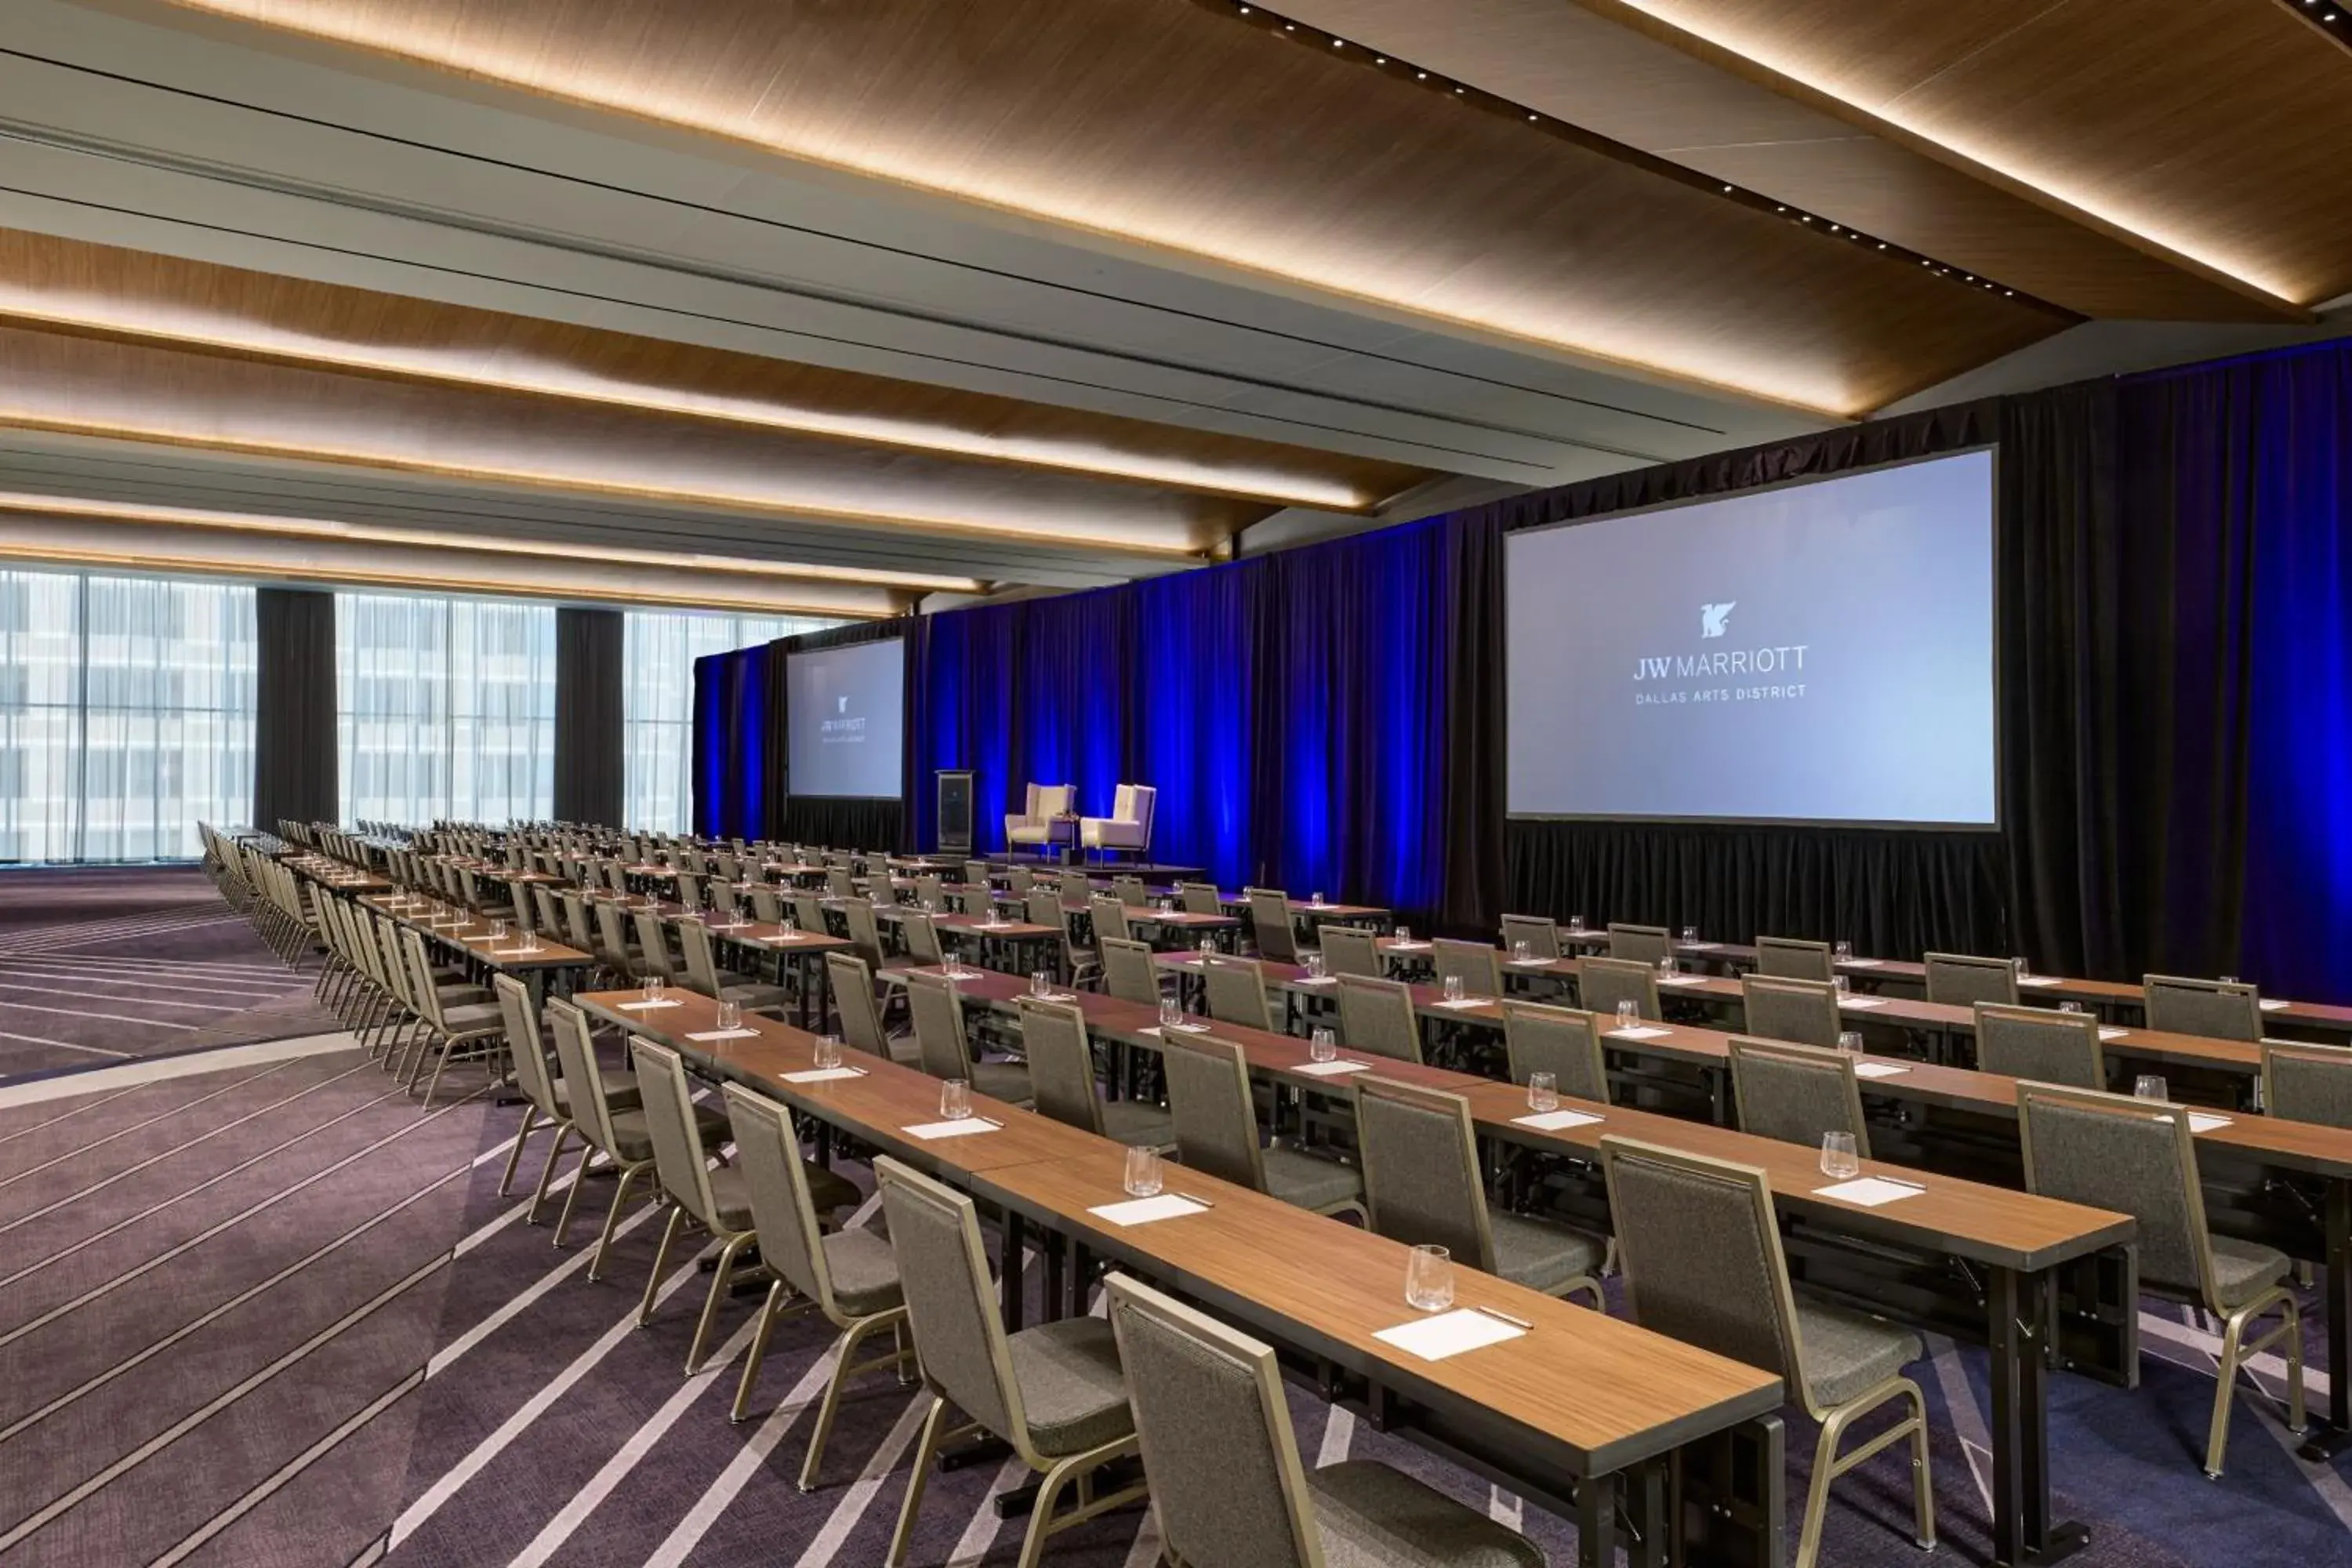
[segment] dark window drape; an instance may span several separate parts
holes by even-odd
[[[339,819],[335,595],[331,592],[262,586],[256,591],[257,671],[253,826],[272,832],[280,819],[306,821]]]
[[[562,606],[556,613],[556,689],[552,811],[558,820],[602,824],[619,824],[624,815],[625,752],[624,728],[625,616],[619,610]]]
[[[694,751],[692,817],[694,833],[707,837],[764,837],[769,688],[764,646],[699,658],[694,664]]]

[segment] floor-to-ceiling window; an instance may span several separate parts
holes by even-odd
[[[555,609],[551,605],[482,599],[339,593],[336,612],[341,819],[421,824],[445,818],[489,822],[546,818],[551,812],[555,689]]]
[[[239,584],[77,573],[0,570],[0,861],[124,861],[198,857],[203,851],[195,823],[241,824],[250,811],[253,774],[256,642],[254,590]]]
[[[625,825],[635,829],[682,833],[690,826],[692,664],[698,658],[840,624],[816,617],[771,617],[633,610],[626,615],[625,655]]]

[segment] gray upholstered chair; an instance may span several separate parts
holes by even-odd
[[[1182,909],[1187,912],[1199,915],[1218,916],[1223,913],[1221,891],[1214,884],[1201,882],[1179,882],[1177,889]]]
[[[756,982],[732,971],[722,970],[717,963],[714,942],[709,928],[699,920],[686,918],[677,923],[684,961],[684,982],[690,989],[715,999],[736,1004],[747,1011],[783,1007],[791,1000],[789,992],[781,986]]]
[[[2252,984],[2150,974],[2144,976],[2145,1020],[2152,1031],[2252,1042],[2262,1038],[2262,1017],[2256,987]]]
[[[1910,1438],[1917,1543],[1931,1550],[1935,1540],[1928,1433],[1922,1391],[1903,1371],[1926,1354],[1918,1336],[1896,1325],[1847,1309],[1800,1300],[1792,1292],[1768,1179],[1763,1170],[1611,1135],[1601,1143],[1630,1314],[1643,1327],[1782,1376],[1790,1400],[1822,1424],[1793,1568],[1814,1568],[1832,1479],[1886,1447]],[[1883,1405],[1899,1400],[1909,1407],[1906,1415],[1843,1457],[1837,1451],[1850,1424]]]
[[[1203,976],[1208,1015],[1214,1020],[1268,1032],[1274,1027],[1271,1005],[1261,966],[1254,960],[1213,955],[1206,960]]]
[[[856,954],[865,961],[877,980],[887,986],[900,983],[890,965],[873,904],[864,900],[852,897],[837,905],[843,915],[847,937]]]
[[[1387,969],[1378,947],[1378,935],[1372,931],[1358,927],[1332,925],[1322,930],[1320,952],[1325,962],[1327,973],[1333,975],[1354,975],[1375,979],[1386,978]]]
[[[2223,1333],[2204,1468],[2214,1479],[2222,1473],[2237,1375],[2246,1360],[2277,1345],[2287,1365],[2290,1430],[2300,1434],[2305,1426],[2299,1307],[2287,1281],[2293,1266],[2286,1255],[2268,1246],[2215,1235],[2208,1228],[2188,1109],[2169,1102],[2021,1082],[2017,1098],[2027,1186],[2036,1194],[2129,1215],[2137,1221],[2139,1285],[2142,1291],[2195,1304],[2223,1321]],[[2250,1342],[2248,1328],[2275,1310],[2280,1324]]]
[[[1360,1174],[1351,1167],[1284,1147],[1265,1148],[1260,1142],[1243,1047],[1208,1035],[1170,1032],[1160,1036],[1163,1068],[1179,1160],[1186,1166],[1321,1214],[1365,1215]]]
[[[1403,983],[1345,974],[1338,979],[1341,1042],[1351,1048],[1370,1055],[1419,1064],[1423,1060],[1418,1018],[1410,987]]]
[[[2261,1041],[2263,1104],[2270,1115],[2285,1120],[2352,1130],[2352,1048],[2267,1039]]]
[[[619,1175],[587,1275],[592,1283],[599,1279],[620,1215],[641,1180],[651,1181],[655,1175],[655,1149],[646,1110],[615,1109],[604,1094],[605,1075],[596,1063],[593,1044],[584,1015],[568,1001],[551,1000],[546,1005],[568,1106],[584,1149],[556,1224],[552,1244],[561,1249],[593,1162],[601,1155]],[[718,1142],[725,1134],[724,1118],[697,1111],[698,1128],[707,1146]]]
[[[1133,937],[1129,906],[1113,895],[1094,892],[1087,897],[1087,907],[1096,939],[1113,938],[1125,939]]]
[[[1249,888],[1244,891],[1252,920],[1259,956],[1273,962],[1299,963],[1305,951],[1297,941],[1291,905],[1286,894],[1277,889]]]
[[[1020,1064],[975,1058],[970,1047],[961,999],[954,982],[940,975],[914,972],[906,977],[921,1068],[935,1079],[966,1080],[976,1093],[1015,1105],[1029,1105],[1034,1098],[1026,1068]]]
[[[1746,1034],[1762,1038],[1794,1042],[1835,1050],[1843,1026],[1837,991],[1828,983],[1777,978],[1751,973],[1742,976],[1741,984]]]
[[[1607,1253],[1606,1242],[1558,1224],[1488,1207],[1468,1102],[1463,1097],[1364,1074],[1355,1083],[1357,1136],[1370,1229],[1409,1246],[1443,1245],[1455,1260],[1545,1294],[1565,1297],[1583,1290],[1599,1311],[1607,1310],[1598,1279]]]
[[[814,1491],[844,1384],[868,1372],[895,1368],[903,1382],[910,1382],[913,1354],[904,1330],[906,1315],[895,1257],[886,1237],[863,1226],[824,1232],[787,1107],[731,1082],[723,1090],[743,1184],[760,1242],[761,1258],[774,1274],[730,1408],[730,1421],[740,1423],[749,1414],[750,1401],[773,1329],[782,1319],[814,1310],[839,1331],[824,1396],[798,1479],[801,1491]],[[893,1337],[891,1350],[860,1363],[856,1354],[866,1339],[887,1331]]]
[[[1757,958],[1754,973],[1769,976],[1828,982],[1833,977],[1832,951],[1827,942],[1759,935],[1754,940]]]
[[[1979,1003],[2014,1006],[2019,1000],[2016,968],[2012,960],[1928,952],[1924,955],[1925,992],[1927,1001],[1942,1005],[1972,1006]]]
[[[1501,916],[1501,943],[1505,952],[1515,952],[1518,942],[1528,942],[1531,957],[1557,959],[1563,955],[1556,921],[1548,918],[1511,914]]]
[[[639,976],[658,978],[674,984],[679,977],[677,963],[672,957],[663,921],[650,910],[635,910],[632,917],[637,938]]]
[[[917,906],[928,911],[944,911],[947,908],[947,896],[943,879],[935,872],[925,872],[916,877],[914,890]]]
[[[640,977],[642,972],[640,956],[629,934],[629,922],[619,904],[608,899],[599,899],[594,907],[598,940],[594,949],[601,962],[615,975],[625,981]]]
[[[1157,1008],[1161,994],[1158,967],[1148,944],[1136,940],[1109,937],[1099,942],[1105,990],[1109,995]]]
[[[906,1066],[920,1066],[919,1045],[910,1035],[894,1039],[887,1033],[876,994],[872,973],[861,957],[836,951],[824,954],[828,987],[838,1014],[843,1038],[853,1048]]]
[[[1551,1073],[1559,1095],[1606,1105],[1610,1100],[1602,1031],[1611,1022],[1584,1010],[1512,1001],[1502,1004],[1509,1077],[1514,1083],[1525,1085],[1533,1072]]]
[[[436,976],[427,958],[420,933],[412,928],[401,928],[400,936],[411,982],[410,990],[422,1027],[413,1064],[408,1067],[404,1087],[413,1091],[427,1055],[435,1063],[425,1090],[423,1105],[429,1110],[444,1071],[452,1059],[466,1056],[493,1066],[499,1060],[505,1024],[496,1003],[470,1000],[478,993],[469,986],[449,986]]]
[[[1172,1119],[1160,1107],[1134,1100],[1104,1100],[1099,1093],[1084,1013],[1076,1005],[1024,996],[1017,1003],[1024,1054],[1039,1114],[1127,1145],[1166,1150],[1175,1147]]]
[[[2045,1008],[1979,1003],[1974,1006],[1976,1066],[1981,1071],[2071,1088],[2099,1090],[2108,1087],[2097,1018],[2086,1013],[2067,1013]]]
[[[1852,1133],[1861,1157],[1869,1158],[1869,1136],[1863,1117],[1853,1058],[1843,1052],[1779,1041],[1735,1037],[1727,1042],[1728,1060],[1739,1127],[1748,1133],[1818,1149],[1828,1131]]]
[[[1614,959],[1654,965],[1673,953],[1673,939],[1666,927],[1612,922],[1606,927],[1609,942],[1607,955]]]
[[[1042,1474],[1017,1568],[1034,1568],[1049,1535],[1144,1496],[1141,1481],[1095,1496],[1087,1483],[1103,1466],[1137,1452],[1137,1440],[1112,1330],[1104,1320],[1084,1315],[1035,1325],[1008,1336],[1003,1328],[982,1249],[977,1212],[971,1199],[884,1155],[874,1161],[923,1382],[931,1398],[913,1458],[908,1489],[886,1562],[889,1568],[902,1564],[933,1460],[943,1442],[977,1428],[1004,1441],[1028,1468]],[[1064,1489],[1076,1480],[1080,1488],[1077,1506],[1057,1512]],[[950,1405],[970,1419],[958,1432],[942,1430]]]
[[[1378,1460],[1347,1460],[1307,1473],[1301,1462],[1275,1351],[1122,1274],[1106,1279],[1108,1315],[1115,1333],[1166,1557],[1172,1563],[1256,1568],[1545,1568],[1545,1553],[1519,1533]]]
[[[1149,889],[1140,875],[1127,873],[1114,876],[1111,883],[1113,895],[1123,904],[1131,909],[1146,908],[1150,901]]]
[[[1622,1003],[1633,1002],[1640,1018],[1654,1022],[1663,1018],[1654,963],[1608,957],[1586,956],[1579,961],[1578,999],[1586,1010],[1605,1018],[1613,1018]]]
[[[550,1069],[545,1037],[529,988],[512,976],[501,973],[492,977],[517,1084],[525,1097],[524,1113],[498,1190],[503,1197],[511,1187],[526,1142],[532,1132],[551,1128],[555,1132],[525,1215],[525,1223],[535,1224],[561,1154],[573,1130],[565,1087]],[[633,1109],[640,1102],[634,1075],[623,1072],[604,1073],[606,1101],[616,1109]]]
[[[786,910],[782,895],[776,886],[762,882],[752,886],[747,890],[752,919],[764,925],[782,924]],[[822,932],[821,923],[817,930]],[[797,924],[797,910],[794,918]]]
[[[828,865],[825,876],[826,889],[828,896],[845,900],[856,898],[858,894],[852,873],[845,862]]]
[[[831,934],[823,898],[814,891],[796,889],[786,895],[795,922],[800,929],[816,935]]]
[[[934,916],[927,911],[908,910],[901,916],[898,928],[908,963],[919,966],[940,966],[947,963],[947,952]]]
[[[1458,978],[1466,995],[1494,998],[1502,994],[1498,950],[1486,943],[1440,938],[1433,942],[1435,970],[1441,984],[1448,978]]]

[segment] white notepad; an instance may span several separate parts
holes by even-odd
[[[1043,1002],[1057,1004],[1072,1003],[1077,1000],[1076,994],[1061,993],[1048,993],[1041,995],[1033,994],[1032,999]]]
[[[2215,1114],[2191,1111],[2189,1119],[2192,1132],[2201,1132],[2231,1124],[2232,1118]]]
[[[1512,959],[1505,961],[1509,966],[1525,968],[1542,967],[1552,963],[1552,960],[1538,957],[1530,957],[1524,959]]]
[[[1088,1213],[1124,1228],[1206,1212],[1208,1205],[1176,1194],[1164,1193],[1152,1196],[1091,1207]]]
[[[1864,1176],[1816,1190],[1813,1195],[1837,1199],[1864,1206],[1874,1207],[1920,1195],[1922,1188],[1874,1176]]]
[[[1689,985],[1702,983],[1707,977],[1695,974],[1678,973],[1672,974],[1663,974],[1658,977],[1658,984],[1664,985]]]
[[[1883,1079],[1899,1075],[1910,1070],[1907,1067],[1895,1064],[1875,1062],[1856,1063],[1854,1070],[1856,1077],[1862,1079]]]
[[[1208,1023],[1150,1026],[1138,1032],[1141,1035],[1151,1037],[1160,1037],[1166,1029],[1181,1035],[1207,1033],[1211,1027]]]
[[[1297,984],[1318,986],[1336,984],[1336,976],[1327,975],[1320,976],[1300,975],[1294,983]]]
[[[643,1000],[618,1005],[618,1010],[626,1011],[640,1011],[677,1006],[683,1005],[676,1000],[661,1000],[646,1001]]]
[[[1327,1062],[1310,1062],[1300,1065],[1294,1070],[1314,1076],[1336,1076],[1359,1071],[1370,1070],[1373,1064],[1364,1061],[1341,1058]]]
[[[2100,1026],[2097,1032],[2099,1037],[2103,1042],[2116,1039],[2127,1035],[2130,1031],[2122,1026]]]
[[[2282,1010],[2292,1005],[2288,1001],[2281,999],[2268,999],[2260,1001],[2259,1006],[2262,1011],[2275,1011]]]
[[[1484,1005],[1490,999],[1483,997],[1467,996],[1458,999],[1434,1001],[1431,1005],[1446,1008],[1458,1009],[1470,1008]]]
[[[1389,952],[1417,952],[1430,950],[1433,944],[1424,941],[1402,941],[1390,942]]]
[[[844,1066],[826,1068],[812,1068],[782,1074],[783,1082],[804,1083],[829,1081],[866,1076],[863,1068]]]
[[[1664,1037],[1671,1032],[1666,1028],[1646,1025],[1638,1025],[1607,1031],[1610,1036],[1616,1038],[1640,1040]]]
[[[796,930],[790,931],[781,931],[767,940],[779,942],[794,942],[803,940],[807,933]]]
[[[1374,1338],[1428,1361],[1436,1361],[1523,1336],[1528,1331],[1494,1316],[1466,1309],[1458,1309],[1377,1331]]]
[[[1715,942],[1692,941],[1681,942],[1677,945],[1684,951],[1711,951],[1718,949],[1722,944]]]
[[[2062,977],[2033,975],[2018,977],[2017,984],[2022,987],[2052,987],[2063,984]]]
[[[1840,998],[1840,1006],[1847,1008],[1866,1009],[1878,1007],[1885,1005],[1884,997],[1844,995]]]
[[[759,1031],[750,1028],[738,1027],[734,1028],[689,1033],[685,1037],[691,1041],[707,1042],[756,1037]]]
[[[902,1130],[912,1136],[926,1142],[986,1132],[1001,1130],[1001,1123],[979,1116],[961,1119],[909,1126]]]
[[[1513,1123],[1542,1131],[1561,1131],[1600,1122],[1604,1119],[1599,1115],[1570,1110],[1558,1110],[1551,1111],[1527,1115],[1513,1119]]]
[[[1836,961],[1843,967],[1875,967],[1883,965],[1885,960],[1874,958],[1849,958]]]

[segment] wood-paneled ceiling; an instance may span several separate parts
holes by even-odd
[[[724,563],[763,583],[798,563],[848,614],[903,605],[927,585],[1087,584],[1215,558],[1244,528],[1281,512],[1402,516],[1467,486],[1545,485],[1861,417],[2096,320],[2302,330],[2352,290],[2352,52],[2281,0],[2174,0],[2155,8],[2043,0],[0,0],[0,552],[49,495],[41,548],[113,509],[142,539],[275,518],[257,537],[472,534],[585,549],[625,574],[635,548]]]

